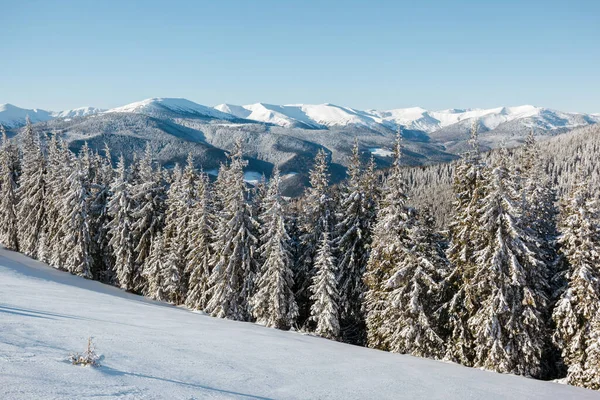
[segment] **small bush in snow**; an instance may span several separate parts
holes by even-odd
[[[89,366],[87,365],[95,366],[99,366],[99,362],[100,358],[95,351],[95,347],[92,341],[92,337],[88,337],[88,342],[87,349],[83,353],[79,354],[80,353],[71,354],[69,359],[73,365],[78,365]]]

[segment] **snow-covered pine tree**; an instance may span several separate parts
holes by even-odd
[[[561,251],[569,265],[567,276],[567,287],[557,303],[552,316],[556,326],[553,339],[562,352],[563,361],[568,368],[567,379],[570,384],[588,387],[588,382],[592,382],[592,375],[596,370],[589,371],[587,367],[590,350],[596,352],[596,348],[589,349],[589,345],[594,345],[592,337],[595,331],[592,322],[600,310],[600,217],[597,200],[591,196],[588,182],[579,173],[580,181],[562,203],[559,227],[560,234],[559,241]]]
[[[35,132],[28,117],[27,123],[21,139],[22,163],[22,168],[17,195],[19,202],[17,208],[19,250],[30,257],[37,257],[46,216],[44,199],[46,190],[45,172],[46,164],[39,137]]]
[[[451,269],[441,288],[441,297],[445,300],[439,317],[446,332],[446,353],[445,358],[468,366],[472,366],[474,354],[472,346],[473,342],[468,325],[468,320],[475,300],[469,282],[472,277],[476,262],[475,253],[481,246],[480,241],[481,233],[479,223],[481,211],[481,201],[485,194],[487,171],[480,154],[478,140],[478,122],[474,121],[469,144],[471,149],[463,155],[461,162],[455,167],[453,189],[455,197],[453,204],[454,211],[449,228],[449,246],[447,254]]]
[[[190,212],[195,202],[195,193],[194,188],[196,176],[193,160],[190,154],[184,172],[177,165],[174,170],[172,183],[167,193],[164,235],[165,258],[169,269],[165,273],[163,282],[166,286],[164,292],[173,296],[167,300],[175,304],[180,304],[184,302],[186,296],[188,276],[186,268],[186,261],[188,252]]]
[[[257,322],[266,326],[281,329],[288,329],[293,326],[297,315],[297,307],[293,290],[293,273],[291,269],[292,263],[289,247],[290,238],[287,233],[285,222],[285,212],[280,190],[281,178],[278,168],[275,168],[268,186],[268,190],[263,199],[263,205],[259,207],[264,211],[259,217],[260,225],[260,246],[259,251],[263,262],[258,277],[256,285],[256,291],[251,300],[252,314]]]
[[[58,135],[55,131],[48,142],[47,159],[47,177],[46,175],[47,189],[45,199],[45,207],[47,215],[44,231],[46,238],[46,261],[55,268],[63,268],[64,263],[67,255],[64,246],[64,241],[66,222],[67,216],[63,214],[63,204],[64,194],[68,191],[70,186],[69,177],[74,169],[75,157],[68,148],[66,143],[58,137]]]
[[[165,255],[165,243],[163,235],[159,232],[153,240],[149,256],[146,258],[143,272],[147,285],[146,295],[152,299],[162,301],[169,301],[174,296],[170,296],[164,290],[166,286],[163,281],[163,274],[167,271],[168,267]]]
[[[214,236],[214,228],[216,223],[212,205],[212,195],[208,176],[204,173],[200,173],[199,177],[196,183],[195,188],[196,193],[195,198],[197,200],[190,211],[190,221],[188,227],[188,246],[189,250],[186,261],[186,270],[190,274],[188,291],[186,301],[186,306],[193,309],[202,310],[206,307],[208,300],[209,281],[211,273],[211,261],[212,251],[211,246]]]
[[[370,231],[373,220],[373,211],[369,206],[371,194],[366,192],[367,188],[370,184],[365,180],[372,179],[372,175],[363,174],[358,143],[357,139],[353,147],[351,160],[348,169],[348,179],[341,185],[340,208],[337,214],[338,223],[335,228],[335,245],[338,255],[338,263],[337,268],[340,293],[340,316],[341,334],[344,341],[356,344],[364,344],[366,337],[364,317],[362,310],[362,298],[365,291],[365,286],[362,279],[368,259],[368,248],[370,244]]]
[[[405,257],[412,245],[410,230],[414,222],[406,204],[407,200],[405,184],[402,174],[401,159],[401,135],[398,131],[394,152],[394,160],[383,185],[381,198],[377,214],[377,220],[372,233],[372,246],[364,277],[364,281],[367,287],[364,298],[364,309],[366,313],[367,343],[369,347],[385,350],[391,350],[391,338],[396,320],[394,307],[390,307],[390,293],[391,289],[388,283],[397,269],[399,261]]]
[[[69,188],[63,196],[61,214],[65,216],[63,229],[64,234],[63,241],[65,258],[63,268],[72,273],[90,279],[92,278],[92,264],[91,243],[92,239],[90,235],[90,216],[89,209],[91,197],[90,190],[90,181],[89,171],[85,164],[86,157],[89,157],[89,151],[86,146],[79,155],[79,159],[75,162],[73,171],[68,179],[69,184]]]
[[[116,282],[120,288],[129,291],[134,291],[134,282],[133,275],[135,271],[135,241],[132,226],[132,208],[133,206],[130,191],[127,171],[123,154],[119,159],[115,173],[115,178],[110,188],[111,194],[108,204],[108,213],[110,220],[108,223],[108,229],[110,238],[109,243],[111,247],[114,259],[114,266]]]
[[[222,166],[223,171],[218,177],[222,180],[218,182],[219,192],[219,202],[222,206],[215,231],[216,240],[213,244],[212,272],[209,283],[209,299],[206,310],[212,316],[237,320],[248,320],[250,316],[249,299],[253,292],[254,277],[256,272],[254,254],[257,239],[251,234],[258,224],[252,216],[251,204],[247,201],[248,193],[243,177],[243,168],[247,163],[242,157],[242,143],[238,140],[233,151],[229,156],[229,165]]]
[[[329,188],[329,165],[327,153],[321,148],[317,153],[313,167],[310,172],[310,185],[301,201],[298,225],[300,235],[295,263],[295,290],[297,304],[299,308],[298,323],[301,327],[305,323],[310,314],[310,293],[309,288],[312,284],[312,278],[314,274],[314,263],[317,249],[326,225],[333,226],[332,215],[333,204]]]
[[[438,295],[439,291],[438,286],[447,270],[446,261],[433,226],[433,219],[428,209],[424,209],[413,224],[409,232],[411,247],[398,258],[393,274],[387,284],[392,291],[389,295],[391,311],[386,314],[390,317],[386,322],[392,332],[389,339],[389,346],[391,351],[420,357],[439,358],[444,355],[444,341],[439,332],[439,328],[434,313],[439,303]]]
[[[585,378],[583,386],[593,390],[600,390],[600,309],[596,314],[590,326],[590,333],[586,351],[587,356],[584,364]]]
[[[92,238],[93,274],[96,279],[107,283],[112,281],[114,272],[113,268],[114,260],[109,242],[110,238],[108,230],[108,226],[110,219],[108,212],[108,202],[111,195],[110,186],[114,179],[114,171],[112,165],[111,154],[108,145],[104,146],[104,157],[97,153],[94,155],[94,172],[91,188],[90,219],[90,234]]]
[[[136,292],[145,293],[146,283],[142,275],[144,261],[149,254],[153,238],[163,228],[164,218],[165,188],[161,167],[153,168],[153,155],[151,145],[148,141],[143,157],[139,161],[136,167],[136,179],[130,188],[133,207],[131,214],[131,228],[133,232],[135,246],[135,269],[133,273],[133,287]]]
[[[528,244],[532,248],[536,248],[544,264],[546,279],[534,279],[533,283],[541,283],[535,289],[539,291],[546,291],[548,299],[547,306],[543,311],[543,315],[548,331],[554,331],[551,314],[555,304],[564,289],[565,283],[564,277],[565,271],[563,267],[565,263],[558,257],[556,249],[557,224],[556,192],[550,177],[544,167],[545,159],[541,155],[532,130],[529,134],[516,159],[518,186],[520,190],[522,215],[520,221],[521,228],[534,236],[535,241]],[[558,377],[561,373],[562,364],[559,350],[553,344],[549,335],[544,338],[546,343],[542,365],[544,369],[541,379],[552,379]]]
[[[17,208],[17,175],[16,166],[13,161],[18,155],[18,151],[7,137],[4,127],[0,124],[0,132],[2,135],[2,146],[0,149],[0,188],[2,192],[0,198],[0,239],[6,248],[17,251],[19,250],[18,239],[16,206]]]
[[[505,373],[539,377],[542,371],[542,353],[545,348],[546,325],[544,314],[547,304],[547,272],[536,245],[536,239],[529,230],[522,229],[520,199],[515,186],[515,177],[510,174],[508,153],[504,148],[499,160],[493,169],[486,193],[483,199],[479,224],[482,234],[482,247],[476,251],[476,263],[469,284],[474,300],[469,311],[469,327],[473,338],[474,366]]]
[[[312,301],[309,321],[315,324],[315,333],[320,336],[334,340],[338,340],[340,332],[339,317],[339,293],[337,285],[336,270],[336,262],[332,252],[327,222],[325,222],[316,254],[314,267],[315,273],[312,278],[313,284],[309,287],[311,294],[310,300]]]

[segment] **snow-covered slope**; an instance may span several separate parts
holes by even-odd
[[[53,118],[52,113],[44,110],[36,109],[25,109],[17,107],[11,104],[0,104],[0,124],[8,128],[17,127],[24,125],[28,115],[32,123],[47,121]]]
[[[164,116],[164,114],[186,116],[197,116],[223,120],[232,120],[237,118],[229,114],[210,107],[204,106],[182,98],[151,98],[142,101],[133,103],[106,111],[105,113],[134,113],[152,116]]]
[[[597,399],[600,393],[568,386],[478,370],[440,362],[367,349],[291,332],[284,332],[251,324],[218,319],[151,301],[96,282],[69,275],[15,253],[0,248],[0,398],[13,400],[99,398],[140,399],[370,399]],[[73,366],[67,360],[70,353],[84,351],[88,336],[93,336],[99,353],[104,357],[99,368]]]

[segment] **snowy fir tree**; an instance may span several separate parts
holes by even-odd
[[[301,208],[299,224],[300,236],[298,240],[295,268],[296,279],[295,284],[296,299],[299,309],[298,325],[303,325],[310,313],[310,294],[309,287],[311,286],[314,273],[314,262],[318,246],[326,225],[332,226],[332,213],[333,203],[328,185],[330,177],[328,157],[324,150],[320,149],[316,155],[313,167],[310,172],[310,186],[301,202]]]
[[[363,173],[359,150],[358,141],[355,141],[348,171],[348,178],[342,185],[339,209],[337,213],[338,223],[335,228],[336,237],[335,244],[338,254],[338,263],[337,267],[340,292],[341,331],[344,341],[362,345],[365,341],[364,315],[362,311],[362,300],[365,290],[365,286],[362,279],[368,258],[368,248],[370,244],[370,233],[375,215],[371,199],[374,193],[368,191],[369,187],[374,179],[373,172],[369,169]]]
[[[46,195],[44,199],[47,216],[44,231],[46,238],[46,258],[48,263],[56,268],[63,268],[67,254],[63,243],[66,233],[64,230],[67,225],[66,221],[67,217],[63,212],[63,203],[64,195],[70,188],[70,184],[69,179],[72,173],[75,161],[74,156],[68,148],[66,143],[58,137],[58,135],[55,131],[49,139],[47,153],[47,171],[46,178],[47,186]]]
[[[476,263],[470,283],[474,301],[469,310],[469,327],[473,338],[474,366],[502,372],[530,376],[540,376],[546,326],[544,316],[547,300],[547,271],[535,244],[537,239],[527,230],[523,229],[520,223],[521,214],[519,194],[516,190],[514,176],[510,175],[506,150],[492,172],[481,211],[480,221],[482,246],[476,253]]]
[[[91,243],[92,239],[90,235],[90,215],[89,211],[90,201],[90,177],[81,157],[75,164],[74,169],[68,179],[70,186],[68,190],[63,197],[61,214],[65,216],[63,230],[65,234],[63,238],[63,242],[65,257],[63,268],[72,273],[89,279],[92,278],[92,265],[93,263]],[[82,151],[87,152],[87,147]]]
[[[242,143],[238,141],[234,150],[230,155],[228,164],[221,167],[223,171],[219,176],[219,201],[222,207],[218,215],[218,220],[215,232],[216,240],[213,244],[214,253],[211,263],[212,271],[209,283],[210,287],[209,294],[210,299],[205,310],[213,316],[238,320],[248,320],[250,316],[249,300],[253,290],[253,286],[256,269],[254,255],[257,240],[252,234],[258,224],[252,215],[252,209],[248,199],[248,192],[243,177],[243,168],[247,163],[242,157]]]
[[[575,186],[561,207],[559,248],[568,263],[567,286],[556,305],[553,314],[553,319],[556,325],[554,340],[561,350],[564,363],[568,367],[567,376],[568,382],[575,385],[595,387],[591,382],[598,366],[588,371],[590,351],[596,358],[598,351],[596,347],[590,349],[589,346],[596,346],[598,324],[592,324],[600,309],[600,217],[598,209],[598,200],[591,196],[589,186],[585,179],[581,179],[580,183]]]
[[[213,207],[209,181],[208,176],[204,173],[200,173],[195,185],[195,195],[196,201],[190,211],[190,218],[187,237],[189,241],[188,244],[189,251],[186,259],[186,270],[190,274],[188,291],[186,299],[186,306],[193,309],[202,310],[206,307],[208,301],[209,281],[211,273],[211,259],[212,253],[211,244],[214,237],[215,217],[213,213]]]
[[[339,313],[339,293],[337,285],[336,272],[336,264],[332,251],[327,223],[325,223],[315,258],[315,262],[314,267],[315,273],[312,279],[312,284],[309,289],[311,293],[310,300],[312,301],[309,320],[314,326],[314,332],[318,335],[330,339],[337,340],[340,334]]]
[[[164,221],[165,193],[161,168],[153,168],[153,155],[150,143],[148,143],[143,156],[135,165],[130,192],[133,207],[131,211],[131,228],[135,245],[135,268],[133,272],[133,289],[144,294],[146,283],[142,275],[144,262],[150,251],[152,241],[155,235],[162,229]]]
[[[259,208],[263,210],[259,218],[261,227],[260,232],[260,246],[258,250],[261,256],[262,265],[259,272],[256,287],[256,291],[251,300],[252,314],[256,321],[263,325],[280,329],[289,329],[294,325],[297,314],[297,307],[293,290],[293,278],[291,254],[289,250],[290,237],[286,231],[284,206],[280,191],[281,178],[277,167],[269,183],[267,192],[263,199],[263,205]]]
[[[438,331],[437,322],[434,315],[438,302],[437,296],[439,292],[438,286],[446,271],[446,262],[433,228],[430,214],[425,209],[413,224],[408,233],[410,238],[410,248],[397,260],[391,277],[386,284],[392,290],[389,294],[389,308],[385,324],[391,328],[388,341],[390,350],[394,352],[409,354],[422,357],[439,358],[443,356],[444,342]]]
[[[481,159],[478,140],[477,122],[474,122],[471,131],[471,137],[469,142],[471,149],[463,156],[461,162],[455,167],[453,190],[455,197],[453,205],[454,211],[449,228],[449,247],[447,251],[447,257],[450,263],[451,269],[441,288],[445,303],[442,308],[440,318],[447,333],[447,346],[445,358],[468,366],[472,365],[474,355],[472,346],[473,342],[468,325],[468,319],[475,300],[469,283],[476,264],[475,255],[481,246],[480,241],[481,235],[479,223],[483,198],[485,194],[486,169]]]
[[[17,225],[18,227],[17,213],[16,209],[17,205],[17,166],[14,161],[18,156],[18,150],[14,145],[7,137],[4,127],[0,124],[0,132],[2,135],[2,146],[0,150],[0,188],[1,192],[0,197],[0,240],[6,248],[16,251],[19,250]]]
[[[120,288],[129,291],[134,291],[134,280],[133,275],[135,271],[135,242],[132,225],[132,212],[133,202],[131,198],[128,177],[128,172],[125,165],[124,156],[120,156],[115,173],[115,178],[110,188],[112,194],[108,204],[108,213],[110,220],[108,224],[110,235],[109,243],[112,249],[116,282]]]
[[[165,253],[165,242],[162,233],[158,233],[152,243],[150,254],[145,261],[144,271],[143,269],[144,278],[147,283],[146,296],[158,301],[169,301],[170,296],[165,293],[164,289],[166,285],[163,282],[163,275],[168,268]]]
[[[113,267],[114,261],[110,245],[109,228],[110,217],[108,213],[108,202],[111,196],[110,187],[114,178],[114,171],[112,165],[110,149],[105,144],[104,151],[104,157],[97,153],[95,153],[93,162],[95,173],[92,174],[90,190],[90,235],[92,239],[92,246],[93,264],[92,273],[95,278],[103,282],[110,282],[113,278]]]
[[[377,214],[377,221],[373,229],[372,238],[372,246],[364,277],[367,288],[364,298],[364,308],[366,312],[367,342],[369,347],[380,349],[389,350],[391,345],[390,341],[394,328],[393,324],[395,311],[390,305],[390,287],[388,283],[398,266],[398,262],[405,257],[412,245],[410,231],[414,221],[406,204],[407,200],[406,190],[401,168],[401,137],[398,133],[394,150],[394,161],[382,188],[382,196]]]
[[[22,154],[22,167],[17,194],[19,201],[17,208],[19,250],[27,255],[35,258],[38,254],[38,248],[44,229],[46,219],[45,204],[44,200],[46,191],[45,170],[46,164],[39,137],[34,131],[31,122],[27,118],[27,124],[22,136],[21,150]]]

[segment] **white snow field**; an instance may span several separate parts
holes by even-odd
[[[600,393],[569,386],[467,368],[461,366],[357,347],[297,333],[280,331],[251,324],[218,319],[149,300],[94,281],[90,281],[59,271],[21,255],[0,248],[0,399],[203,399],[487,399],[599,399]],[[93,336],[99,353],[103,356],[100,368],[73,366],[67,360],[70,353],[84,351],[88,336]]]

